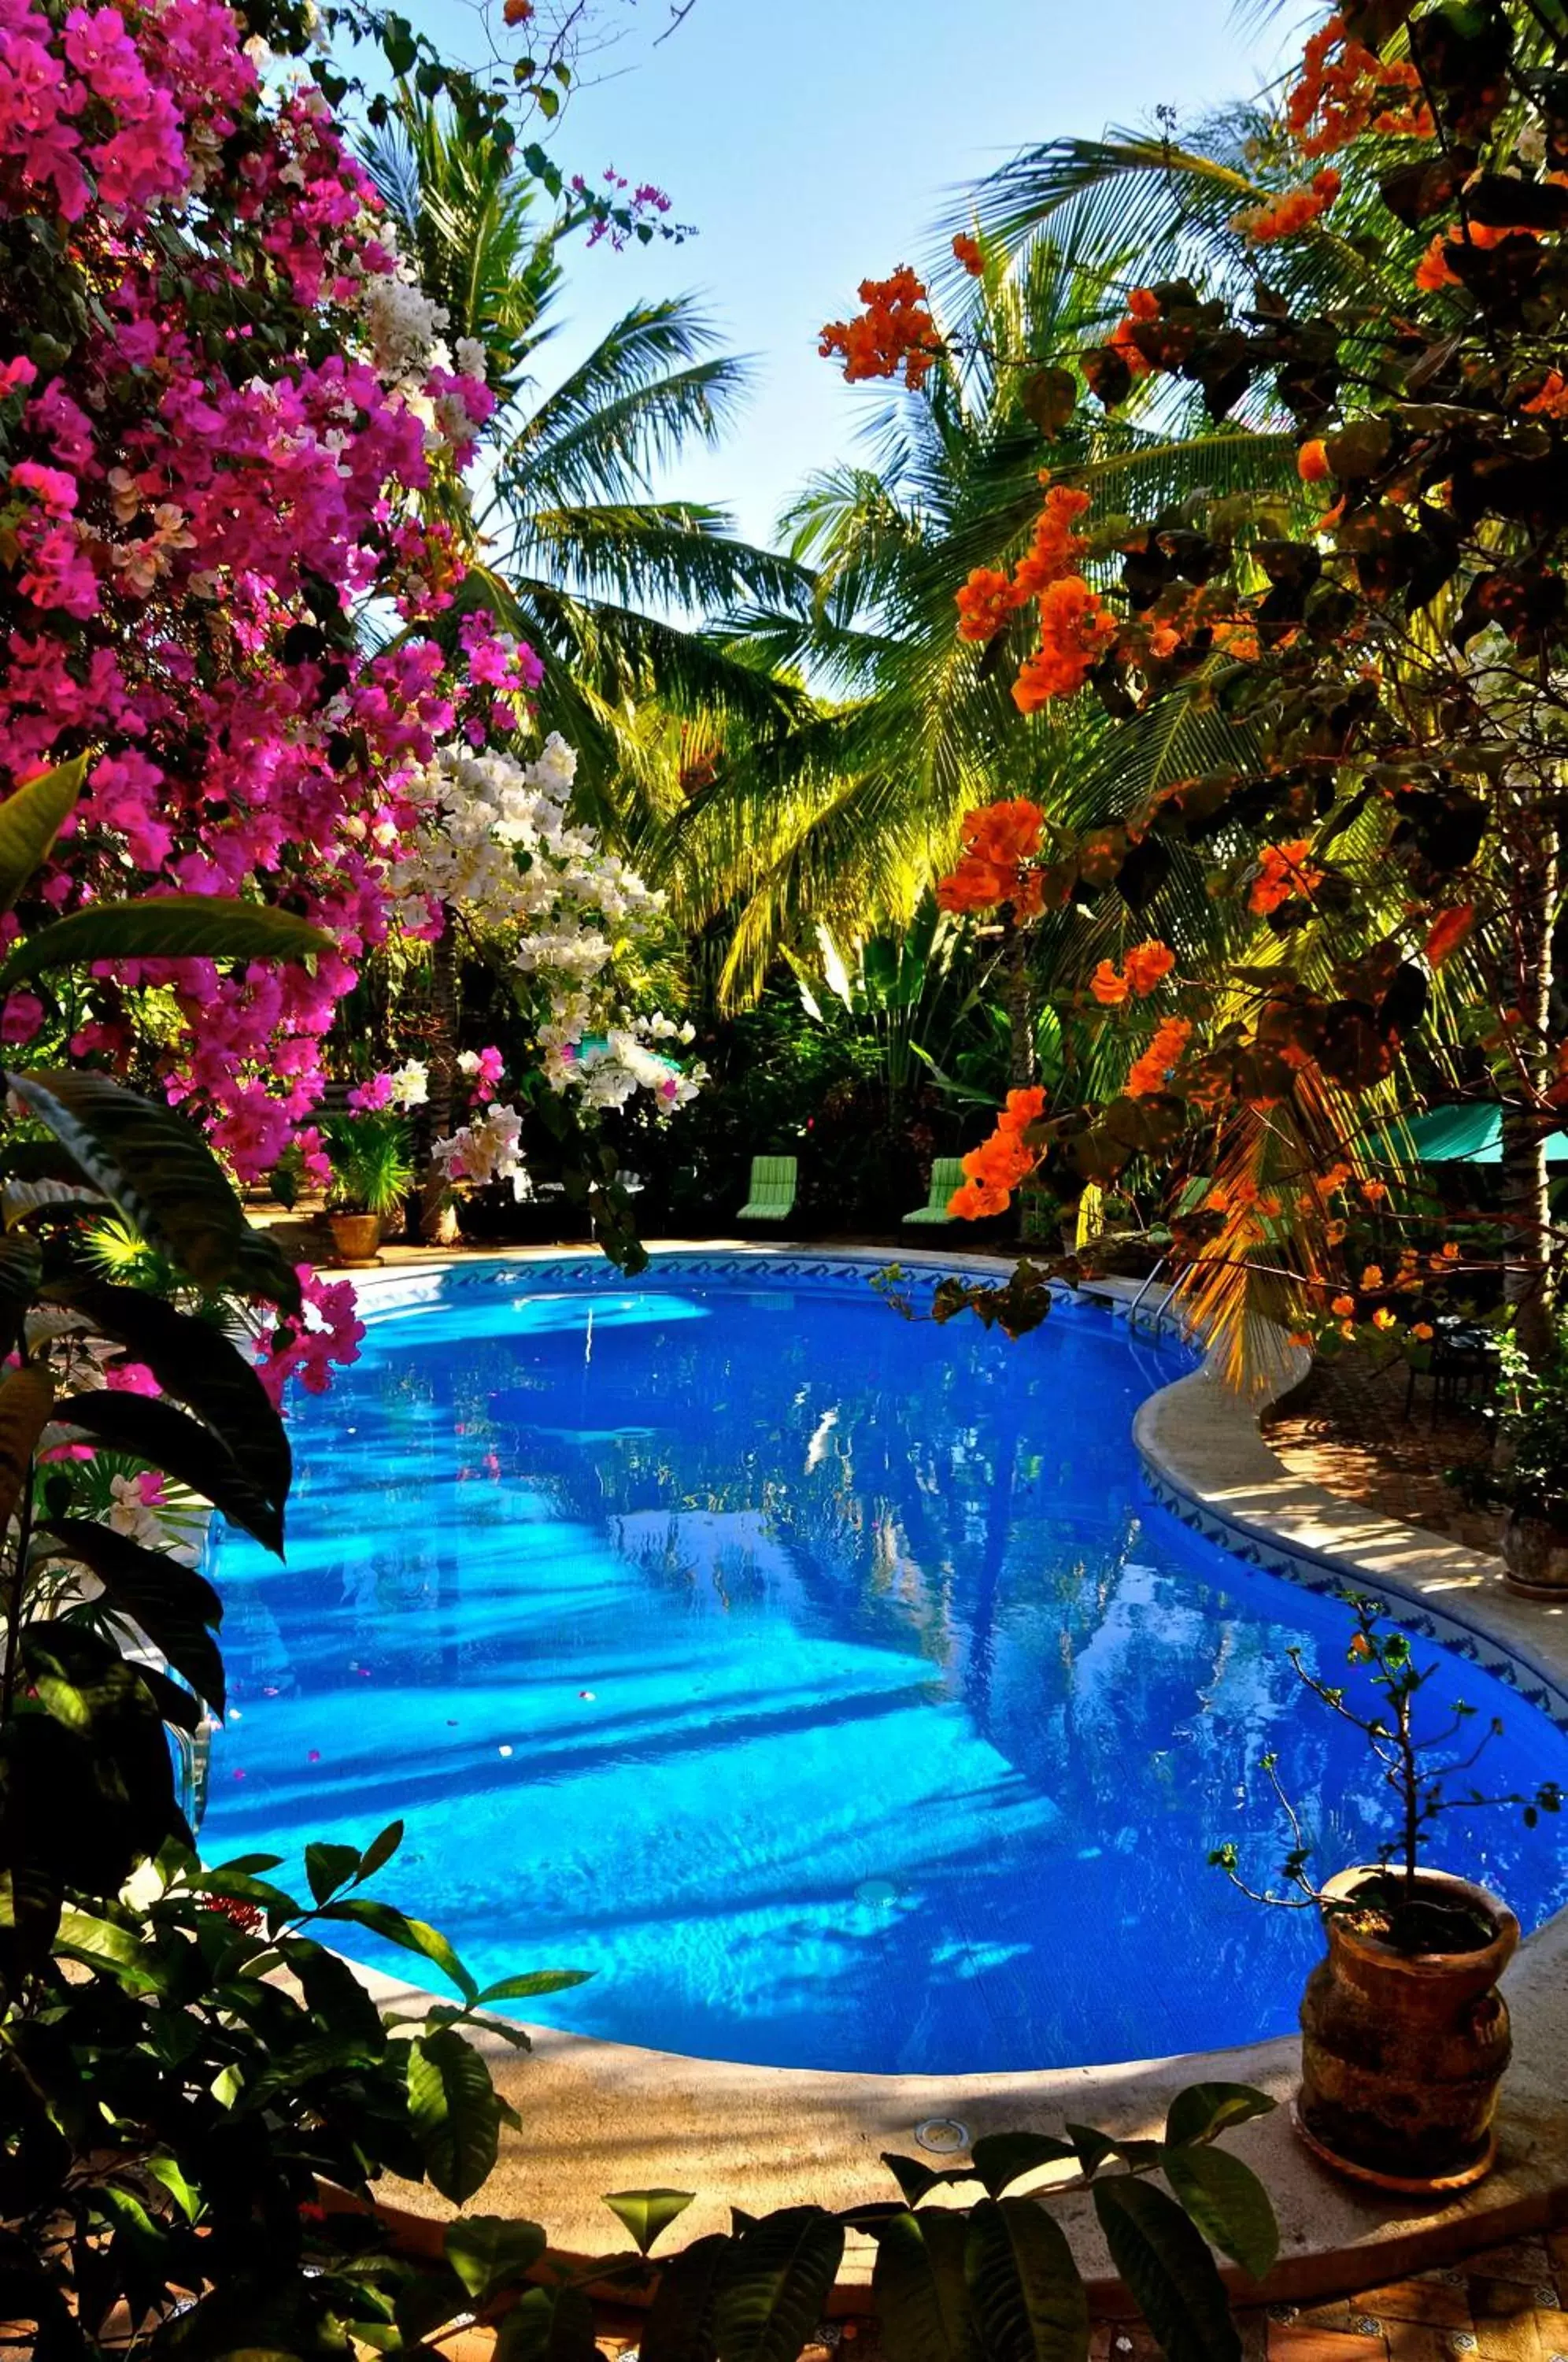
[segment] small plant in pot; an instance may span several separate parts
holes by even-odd
[[[1423,1858],[1434,1827],[1448,1811],[1518,1807],[1529,1827],[1562,1805],[1553,1783],[1529,1794],[1487,1794],[1469,1779],[1501,1724],[1493,1721],[1477,1734],[1474,1710],[1458,1701],[1442,1710],[1433,1729],[1418,1728],[1417,1703],[1441,1667],[1417,1664],[1405,1634],[1383,1628],[1383,1602],[1347,1594],[1356,1624],[1347,1656],[1380,1696],[1365,1712],[1290,1655],[1297,1675],[1328,1709],[1361,1731],[1395,1804],[1395,1832],[1372,1861],[1346,1868],[1320,1887],[1308,1872],[1312,1846],[1278,1779],[1275,1758],[1263,1759],[1286,1814],[1292,1841],[1279,1871],[1285,1892],[1259,1892],[1242,1877],[1237,1846],[1222,1845],[1209,1858],[1255,1901],[1320,1913],[1329,1949],[1309,1975],[1301,2003],[1303,2078],[1294,2114],[1297,2133],[1320,2158],[1345,2175],[1397,2191],[1432,2192],[1465,2187],[1488,2172],[1495,2156],[1494,2115],[1511,2049],[1508,2012],[1496,1982],[1519,1941],[1519,1923],[1507,1905],[1480,1884],[1430,1866]]]
[[[383,1109],[328,1119],[320,1128],[332,1172],[326,1197],[326,1217],[338,1260],[344,1264],[369,1263],[378,1253],[382,1221],[400,1209],[414,1175],[407,1130],[401,1114]]]
[[[1550,1357],[1539,1367],[1532,1364],[1510,1334],[1499,1339],[1497,1387],[1486,1417],[1494,1436],[1493,1453],[1485,1462],[1451,1472],[1451,1481],[1473,1506],[1503,1507],[1507,1512],[1502,1538],[1502,1556],[1509,1586],[1530,1596],[1568,1601],[1568,1326],[1559,1324]]]

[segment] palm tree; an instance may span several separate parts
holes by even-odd
[[[538,718],[579,749],[581,816],[613,832],[633,826],[657,781],[657,737],[638,725],[647,705],[691,722],[716,714],[763,735],[777,734],[810,709],[801,690],[734,655],[701,620],[745,603],[798,606],[809,596],[809,579],[799,562],[737,540],[727,513],[709,504],[656,495],[659,469],[695,445],[715,445],[736,414],[749,385],[745,363],[716,350],[716,331],[690,296],[633,304],[579,365],[552,385],[543,384],[538,363],[558,329],[563,246],[591,215],[570,198],[547,220],[538,217],[538,187],[499,140],[459,135],[447,112],[402,85],[365,158],[426,292],[447,310],[448,340],[473,338],[485,348],[487,379],[497,397],[470,497],[450,483],[435,493],[473,546],[457,609],[487,606],[547,659]]]

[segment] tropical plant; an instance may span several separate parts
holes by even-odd
[[[1471,1503],[1506,1507],[1518,1518],[1537,1519],[1568,1533],[1568,1322],[1559,1316],[1550,1353],[1538,1364],[1532,1363],[1509,1331],[1497,1338],[1498,1370],[1495,1395],[1485,1414],[1495,1447],[1485,1462],[1452,1471],[1449,1479]]]
[[[331,1168],[326,1201],[330,1210],[388,1217],[400,1209],[414,1181],[414,1168],[405,1120],[392,1110],[370,1110],[326,1119],[320,1127]]]
[[[1039,641],[1011,686],[1022,712],[1071,715],[1091,684],[1112,722],[1111,755],[1210,716],[1235,736],[1202,770],[1111,795],[1075,824],[1053,823],[981,903],[1074,910],[1085,887],[1135,897],[1195,857],[1205,892],[1264,925],[1264,953],[1192,962],[1174,932],[1181,995],[1110,1087],[1085,1088],[1046,1125],[1031,1108],[1010,1187],[1048,1147],[1078,1175],[1109,1181],[1140,1155],[1209,1179],[1204,1204],[1186,1226],[1189,1308],[1241,1377],[1267,1313],[1297,1331],[1357,1314],[1356,1286],[1340,1253],[1355,1209],[1388,1195],[1362,1149],[1367,1094],[1393,1100],[1401,1069],[1446,1032],[1502,1112],[1506,1295],[1524,1349],[1539,1360],[1548,1341],[1553,1236],[1543,1168],[1562,1050],[1552,975],[1561,800],[1563,508],[1554,487],[1568,402],[1556,364],[1566,206],[1552,179],[1568,153],[1541,12],[1497,0],[1471,12],[1397,5],[1329,18],[1245,174],[1163,149],[1049,156],[1035,223],[1076,192],[1139,188],[1188,243],[1129,243],[1141,283],[1121,282],[1111,333],[1043,370],[1049,427],[1066,457],[1087,391],[1110,420],[1200,397],[1213,423],[1287,414],[1299,493],[1247,490],[1177,503],[1159,483],[1138,490],[1132,517],[1054,535],[1046,566],[971,568],[956,618],[980,675],[1010,666],[1020,619],[1032,610]],[[858,375],[934,375],[950,349],[919,289],[868,286],[868,311],[836,333]],[[1088,460],[1051,492],[1081,515],[1091,490]],[[1031,250],[1015,175],[1010,231]],[[1106,978],[1116,1005],[1132,1011],[1124,973]],[[1114,550],[1120,581],[1089,575]]]

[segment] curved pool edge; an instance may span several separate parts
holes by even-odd
[[[528,2026],[534,2052],[523,2058],[499,2038],[484,2043],[498,2086],[522,2116],[484,2192],[484,2208],[542,2219],[561,2256],[601,2256],[613,2237],[604,2191],[663,2184],[700,2193],[681,2222],[686,2238],[727,2226],[732,2203],[754,2212],[807,2200],[841,2207],[892,2194],[880,2151],[916,2149],[915,2126],[930,2117],[955,2117],[971,2136],[1013,2128],[1058,2129],[1065,2115],[1134,2137],[1158,2131],[1171,2096],[1185,2084],[1210,2079],[1253,2082],[1285,2103],[1297,2080],[1298,2047],[1291,2036],[1237,2048],[1100,2066],[957,2076],[889,2076],[734,2065]],[[1499,1562],[1343,1500],[1291,1475],[1258,1432],[1259,1415],[1305,1373],[1305,1354],[1286,1354],[1272,1395],[1244,1404],[1199,1369],[1149,1396],[1134,1418],[1133,1440],[1155,1499],[1185,1523],[1266,1570],[1320,1589],[1375,1588],[1412,1628],[1483,1661],[1568,1729],[1568,1617],[1504,1592]],[[1485,2183],[1440,2206],[1375,2199],[1318,2168],[1290,2135],[1286,2107],[1229,2136],[1269,2187],[1282,2227],[1281,2260],[1261,2287],[1227,2273],[1249,2302],[1300,2301],[1382,2284],[1568,2218],[1568,1909],[1529,1937],[1506,1978],[1517,2043],[1499,2121],[1499,2165]],[[689,1239],[649,1242],[650,1253],[813,1254],[834,1262],[1006,1272],[1016,1259],[926,1249],[824,1248],[812,1242]],[[1073,2198],[1056,2207],[1101,2311],[1129,2310],[1089,2204]],[[547,1262],[564,1251],[548,1247],[408,1260],[356,1280],[370,1301],[391,1282],[441,1272],[458,1261]],[[853,2303],[870,2276],[871,2242],[852,2235],[840,2283],[840,2303]],[[428,2191],[392,2185],[389,2201],[436,2219],[453,2212]],[[418,1990],[357,1969],[379,1998],[406,2003]],[[1092,1283],[1083,1292],[1124,1311],[1133,1288]]]

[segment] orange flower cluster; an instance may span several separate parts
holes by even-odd
[[[849,321],[825,325],[819,349],[823,358],[843,354],[847,381],[895,377],[902,367],[906,386],[918,392],[941,349],[935,324],[926,304],[926,288],[912,270],[901,265],[889,279],[879,281],[868,279],[860,282],[859,294],[867,311]]]
[[[1257,915],[1265,916],[1295,896],[1309,897],[1323,881],[1324,872],[1310,862],[1310,840],[1305,839],[1263,848],[1259,874],[1252,888],[1248,907]]]
[[[1568,418],[1568,385],[1561,372],[1553,369],[1538,392],[1520,406],[1525,413],[1557,419]]]
[[[1510,237],[1539,237],[1539,231],[1527,227],[1473,223],[1453,225],[1435,235],[1415,272],[1415,284],[1421,292],[1431,292],[1461,281],[1450,264],[1449,254],[1467,243],[1481,250],[1492,249]]]
[[[1109,339],[1110,348],[1117,352],[1126,366],[1135,383],[1150,373],[1153,366],[1132,336],[1137,325],[1159,319],[1161,310],[1159,300],[1148,288],[1134,288],[1130,293],[1128,313]]]
[[[955,257],[967,272],[976,277],[983,275],[985,265],[984,252],[976,237],[966,233],[958,233],[952,240],[952,250]]]
[[[1156,1095],[1164,1090],[1172,1072],[1182,1056],[1193,1030],[1191,1021],[1176,1016],[1162,1020],[1149,1045],[1130,1070],[1126,1086],[1127,1096],[1135,1098]]]
[[[1020,712],[1029,714],[1055,698],[1076,694],[1118,630],[1117,622],[1090,586],[1077,575],[1067,575],[1051,583],[1040,596],[1041,646],[1021,668],[1011,692]]]
[[[1092,977],[1090,988],[1096,999],[1105,1006],[1118,1006],[1131,996],[1143,999],[1156,989],[1176,966],[1175,954],[1159,939],[1148,939],[1127,953],[1124,967],[1120,971],[1109,958],[1100,961]]]
[[[950,911],[964,912],[1010,903],[1018,920],[1038,915],[1043,904],[1038,871],[1024,866],[1040,851],[1044,822],[1043,809],[1025,798],[999,803],[965,814],[963,824],[964,853],[955,869],[937,884],[938,907]]]
[[[1294,189],[1261,205],[1238,213],[1231,226],[1255,245],[1270,244],[1298,234],[1323,215],[1338,196],[1342,185],[1339,172],[1327,167],[1316,175],[1309,187]]]
[[[995,568],[976,568],[955,595],[959,613],[958,637],[967,642],[988,643],[1021,604],[1010,576]]]
[[[1013,1190],[1034,1170],[1039,1154],[1026,1144],[1023,1134],[1044,1113],[1045,1093],[1041,1087],[1011,1091],[994,1132],[984,1143],[961,1160],[966,1179],[949,1201],[948,1212],[956,1219],[976,1220],[1005,1211]]]
[[[1030,550],[1017,564],[1012,579],[1016,604],[1039,596],[1049,585],[1075,571],[1088,544],[1073,530],[1074,523],[1090,505],[1088,493],[1067,486],[1051,486],[1033,530]],[[1048,470],[1042,473],[1041,483],[1049,485]]]
[[[1431,138],[1434,129],[1431,114],[1419,95],[1419,76],[1409,60],[1384,61],[1360,41],[1348,37],[1343,17],[1335,12],[1309,39],[1304,51],[1302,74],[1286,99],[1286,121],[1302,154],[1310,160],[1342,149],[1369,127],[1386,136]]]
[[[1297,473],[1301,483],[1309,484],[1326,480],[1331,472],[1323,438],[1311,438],[1300,447],[1297,457]]]

